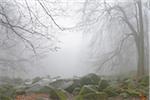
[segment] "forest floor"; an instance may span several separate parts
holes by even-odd
[[[114,79],[111,77],[105,77],[99,76],[95,74],[89,74],[87,75],[77,79],[59,79],[52,81],[48,81],[52,79],[40,78],[38,77],[31,80],[14,79],[4,78],[3,83],[3,85],[1,81],[0,90],[0,100],[149,100],[149,76],[145,76],[139,79],[138,80],[132,77],[120,78]],[[4,80],[6,81],[4,84]]]
[[[49,95],[45,93],[46,94],[42,93],[31,93],[33,94],[24,95],[20,95],[16,96],[16,100],[53,100],[55,99],[50,99]],[[130,97],[125,99],[126,100],[147,100],[149,99],[144,96],[140,96],[142,97]],[[124,100],[123,98],[118,96],[119,97],[114,97],[107,99],[110,100]],[[75,100],[73,96],[74,95],[68,94],[68,99],[66,100]],[[54,100],[58,100],[60,99],[56,99]],[[101,100],[101,98],[98,99]]]
[[[39,94],[35,93],[31,93],[33,94],[24,95],[20,95],[16,96],[16,100],[41,100],[39,99],[46,100],[50,100],[49,97],[49,95],[48,94],[40,93],[41,94],[37,93]]]
[[[30,93],[32,94],[24,95],[20,95],[16,96],[16,100],[52,100],[54,99],[50,99],[49,94],[43,93]],[[74,100],[73,97],[74,99],[73,95],[69,94],[68,95],[68,100]],[[57,99],[56,98],[56,100],[57,100]]]

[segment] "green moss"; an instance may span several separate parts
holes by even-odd
[[[11,100],[15,97],[16,93],[16,91],[13,86],[9,85],[1,85],[0,88],[0,97],[1,99],[0,100]]]
[[[107,94],[103,92],[99,92],[95,93],[89,93],[82,95],[78,95],[75,100],[108,100]]]
[[[50,98],[54,100],[67,100],[67,95],[65,91],[61,89],[55,89],[51,88],[49,92]]]
[[[97,90],[92,87],[95,87],[90,85],[86,85],[82,87],[79,93],[79,95],[82,95],[90,93],[94,93],[99,92]]]
[[[101,80],[99,84],[99,88],[98,86],[99,91],[102,91],[109,86],[109,84],[108,80]]]

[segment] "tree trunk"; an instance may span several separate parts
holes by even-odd
[[[144,61],[145,63],[144,57],[145,59],[144,54],[145,56],[144,51],[144,46],[142,41],[144,40],[140,38],[142,37],[140,36],[139,36],[137,45],[138,59],[138,63],[137,67],[138,65],[137,70],[137,74],[140,78],[141,77],[145,74],[145,64]]]
[[[149,73],[149,50],[150,52],[149,45],[149,31],[150,33],[149,28],[149,23],[150,25],[149,21],[149,17],[148,17],[150,14],[150,13],[146,8],[145,14],[144,12],[145,18],[145,35],[144,33],[145,37],[145,68],[147,76]]]
[[[145,56],[144,43],[144,31],[143,22],[143,18],[142,7],[141,0],[138,0],[137,3],[139,15],[139,28],[138,39],[137,44],[138,58],[138,63],[137,74],[140,78],[141,77],[145,74],[145,62],[144,64],[145,60]]]

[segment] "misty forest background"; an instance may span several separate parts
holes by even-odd
[[[140,75],[146,74],[146,71],[148,71],[149,63],[149,1],[129,1],[125,0],[116,2],[112,0],[96,1],[54,1],[26,0],[22,1],[18,0],[1,0],[1,5],[0,13],[1,19],[0,23],[1,28],[0,55],[0,61],[1,75],[4,75],[14,77],[22,77],[35,74],[37,75],[42,73],[49,74],[59,71],[65,68],[67,74],[68,73],[71,71],[70,76],[77,69],[71,70],[75,64],[78,69],[76,72],[77,74],[81,74],[84,66],[88,66],[85,70],[88,72],[86,69],[95,70],[100,74],[117,74],[129,72],[133,71],[138,73]],[[62,76],[64,75],[61,72],[57,74]],[[49,71],[44,73],[44,68]],[[69,64],[62,64],[63,61]],[[58,66],[55,70],[52,69]],[[69,66],[70,64],[70,68],[64,66]],[[61,63],[60,65],[57,63]],[[67,61],[63,60],[66,59]]]
[[[34,79],[32,83],[39,81],[43,78],[50,79],[49,81],[60,79],[68,79],[65,84],[74,84],[76,83],[69,83],[69,80],[81,78],[80,83],[80,88],[84,87],[79,93],[80,95],[78,100],[86,100],[82,93],[85,88],[84,85],[93,84],[98,84],[100,80],[98,77],[107,77],[106,79],[110,78],[129,77],[133,76],[137,81],[143,82],[143,80],[149,73],[150,61],[149,57],[150,53],[150,5],[150,0],[81,0],[0,0],[0,84],[3,84],[5,79],[8,81],[13,83],[15,79],[29,80]],[[82,82],[91,79],[97,78],[98,83]],[[66,91],[73,92],[73,90],[68,89],[69,85],[68,86]],[[88,79],[86,75],[91,78]],[[97,100],[95,99],[88,99],[91,100]],[[81,93],[83,98],[81,99]],[[59,100],[65,100],[64,98]],[[97,91],[102,91],[101,89]],[[58,85],[54,87],[60,86]]]

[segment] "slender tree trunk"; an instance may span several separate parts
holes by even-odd
[[[144,60],[145,57],[144,57],[144,47],[141,40],[140,39],[138,39],[138,47],[137,47],[137,51],[138,51],[138,67],[137,67],[137,75],[140,76],[140,77],[143,76],[145,74],[145,63],[144,62],[146,62]],[[140,38],[140,37],[139,37]]]
[[[150,61],[149,56],[149,50],[150,52],[149,45],[149,31],[150,33],[149,28],[149,16],[148,18],[149,14],[149,11],[146,10],[144,14],[145,14],[145,68],[147,76],[149,73],[149,68],[150,64],[149,66],[149,59]]]
[[[146,32],[145,37],[145,70],[147,71],[145,71],[148,76],[149,72],[149,65],[150,67],[149,63],[149,59],[150,61],[149,56],[149,50],[150,52],[149,45],[149,37],[148,32]]]
[[[137,75],[140,77],[144,75],[145,73],[145,62],[144,64],[145,60],[145,56],[144,43],[144,31],[143,22],[143,18],[142,7],[141,0],[138,0],[137,3],[139,15],[139,28],[138,39],[137,44],[138,58],[138,62]]]

